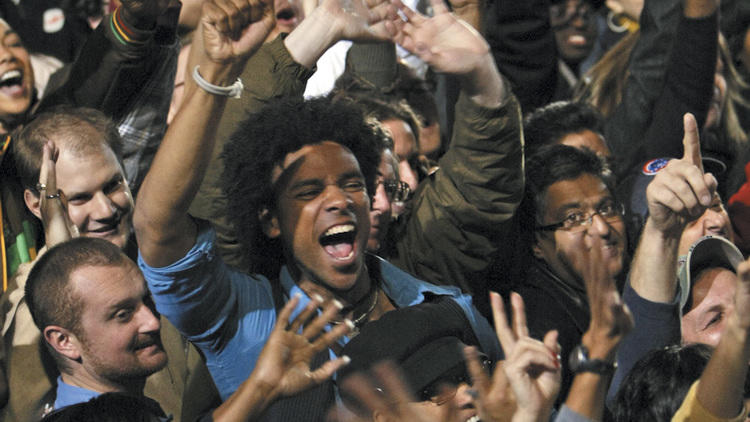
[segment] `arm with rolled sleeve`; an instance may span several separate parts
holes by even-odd
[[[214,244],[214,232],[205,223],[201,223],[195,245],[184,257],[165,267],[159,268],[149,267],[140,256],[139,264],[144,274],[158,311],[204,353],[207,365],[223,399],[227,398],[251,373],[265,340],[269,336],[276,319],[271,287],[268,280],[260,277],[254,278],[231,269],[216,255]]]

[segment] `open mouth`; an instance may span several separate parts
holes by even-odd
[[[285,8],[277,13],[276,16],[277,20],[290,20],[294,18],[295,16],[294,11],[290,8]]]
[[[294,11],[291,7],[286,7],[276,12],[276,19],[277,23],[283,25],[291,27],[295,27],[297,23],[296,15]]]
[[[481,420],[478,415],[476,415],[467,419],[465,422],[480,422]]]
[[[343,224],[331,227],[324,233],[320,236],[319,243],[323,246],[325,251],[331,256],[337,260],[345,261],[353,257],[354,253],[354,245],[356,234],[356,228],[354,224]]]
[[[8,95],[17,95],[23,92],[23,73],[19,70],[11,70],[6,72],[0,76],[0,90]]]
[[[569,44],[577,46],[583,46],[587,45],[588,41],[588,40],[585,36],[578,34],[573,34],[575,35],[570,35],[567,40]]]

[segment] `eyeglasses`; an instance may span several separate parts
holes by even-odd
[[[406,182],[394,180],[377,180],[376,183],[376,190],[377,186],[382,184],[387,195],[390,201],[394,202],[403,202],[410,196],[411,190],[409,186]]]
[[[538,226],[536,230],[545,231],[554,231],[561,229],[571,232],[579,232],[584,230],[593,223],[593,216],[598,215],[609,223],[615,222],[623,217],[625,211],[623,205],[612,201],[608,201],[601,204],[595,211],[590,213],[581,211],[574,211],[569,214],[560,222],[548,225]]]
[[[463,364],[454,368],[433,381],[426,387],[417,393],[417,399],[421,401],[429,401],[438,406],[445,404],[454,398],[457,392],[458,386],[463,383],[471,384],[471,380],[469,375],[466,371]],[[486,373],[491,374],[493,363],[489,358],[482,358],[481,363]]]

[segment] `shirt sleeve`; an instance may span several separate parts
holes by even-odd
[[[745,421],[747,414],[747,409],[744,405],[738,416],[731,418],[721,418],[714,415],[704,408],[697,398],[697,389],[700,381],[696,381],[692,386],[680,407],[672,418],[672,422],[688,422],[692,421],[707,422],[741,422]]]
[[[554,422],[592,422],[592,420],[572,410],[564,404],[560,409],[559,413],[555,416]]]
[[[250,374],[254,368],[258,356],[275,323],[276,316],[270,282],[261,276],[254,277],[228,267],[216,253],[214,245],[215,234],[206,221],[198,221],[199,231],[195,245],[185,256],[168,266],[160,268],[149,267],[139,255],[138,262],[143,272],[157,308],[178,330],[201,350],[206,358],[206,362],[223,400],[229,397]]]

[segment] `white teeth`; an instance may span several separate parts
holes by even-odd
[[[465,421],[466,422],[479,422],[481,421],[478,415],[475,415]]]
[[[12,70],[7,72],[0,77],[0,82],[3,82],[9,79],[15,78],[19,78],[23,75],[22,74],[19,70]]]
[[[341,225],[335,226],[327,230],[324,234],[324,236],[328,236],[338,234],[350,232],[352,232],[355,230],[355,226],[351,224],[344,224],[346,225]]]

